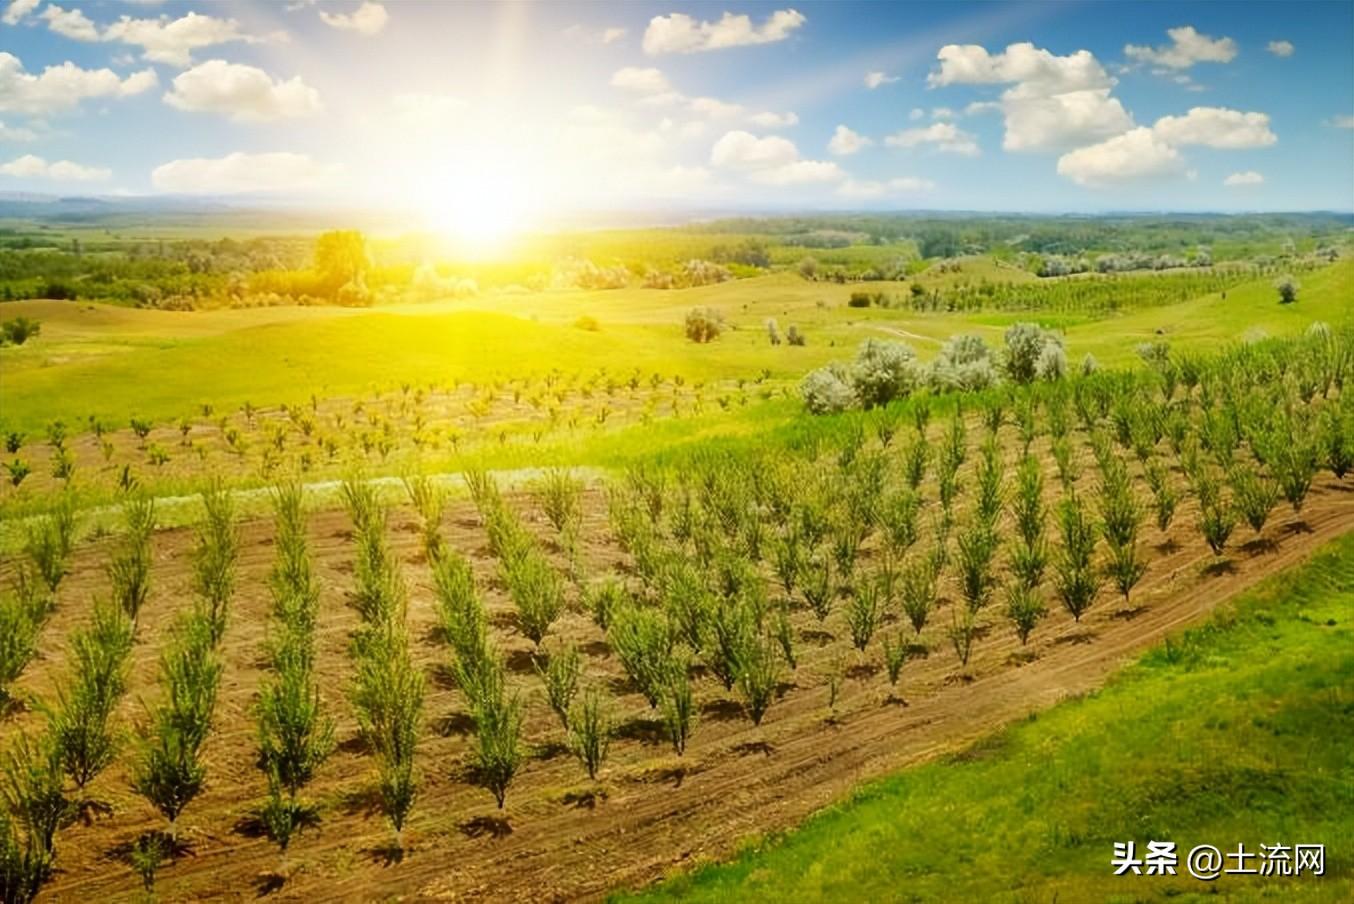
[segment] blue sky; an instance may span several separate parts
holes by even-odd
[[[114,194],[287,195],[323,202],[408,206],[445,218],[498,216],[505,224],[571,210],[682,205],[733,208],[852,208],[1064,211],[1354,209],[1354,3],[720,3],[452,4],[376,2],[208,3],[0,0],[0,191]]]

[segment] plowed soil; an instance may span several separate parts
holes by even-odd
[[[1325,541],[1354,528],[1354,485],[1320,476],[1300,515],[1278,508],[1261,538],[1239,525],[1226,557],[1216,560],[1195,530],[1195,510],[1183,505],[1167,537],[1144,531],[1149,570],[1126,610],[1107,586],[1079,625],[1052,600],[1050,614],[1023,650],[994,603],[965,675],[945,636],[951,602],[942,605],[919,640],[930,652],[907,662],[896,694],[888,686],[876,637],[865,658],[852,651],[840,610],[820,626],[809,611],[796,612],[800,662],[758,729],[712,675],[696,681],[701,715],[685,757],[675,757],[643,699],[630,688],[602,633],[583,614],[569,614],[553,631],[577,642],[585,654],[585,676],[612,694],[620,729],[599,782],[591,784],[570,754],[531,667],[530,644],[517,632],[476,515],[466,502],[450,506],[443,525],[448,542],[473,560],[515,683],[528,697],[526,740],[531,753],[499,812],[490,794],[467,781],[466,768],[474,740],[463,700],[444,672],[449,653],[438,635],[429,578],[411,511],[392,512],[391,537],[411,586],[409,620],[416,656],[428,672],[427,725],[419,752],[422,781],[401,859],[392,855],[392,833],[374,804],[375,767],[359,741],[346,694],[353,670],[346,650],[359,619],[346,600],[352,586],[350,525],[342,512],[317,513],[311,523],[312,550],[324,586],[318,668],[326,703],[338,721],[339,746],[306,794],[321,805],[319,823],[294,841],[284,863],[252,817],[266,790],[257,767],[251,706],[263,672],[273,528],[268,520],[245,522],[239,588],[221,651],[226,664],[214,731],[205,745],[209,786],[178,820],[184,850],[162,870],[156,892],[164,901],[432,899],[530,901],[597,898],[612,888],[642,885],[699,860],[727,856],[748,836],[791,827],[862,782],[907,764],[957,750],[1006,723],[1093,688],[1133,655],[1274,571],[1291,566]],[[126,862],[127,847],[141,833],[163,827],[163,820],[129,788],[130,745],[89,791],[107,806],[59,833],[57,874],[42,895],[48,901],[126,900],[137,896],[140,883]],[[124,727],[137,723],[156,693],[156,659],[177,610],[189,606],[189,530],[157,534],[154,591],[143,614],[134,655],[134,683],[120,713]],[[96,540],[79,547],[41,644],[42,654],[19,682],[18,692],[48,697],[60,681],[70,632],[85,623],[93,597],[108,591],[104,572],[111,541]],[[614,566],[622,557],[609,542],[603,495],[588,491],[584,535],[599,540],[585,552],[593,571]],[[4,742],[43,725],[37,712],[20,709],[0,722]],[[508,497],[544,540],[551,532],[525,497]],[[838,668],[846,675],[834,714],[828,710],[828,674]]]

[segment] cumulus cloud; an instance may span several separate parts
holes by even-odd
[[[980,45],[945,45],[937,54],[941,67],[928,75],[928,83],[932,88],[961,84],[1009,84],[999,102],[974,102],[965,112],[984,112],[998,108],[1004,115],[1003,149],[1014,151],[1041,151],[1066,149],[1122,133],[1134,125],[1132,118],[1110,91],[1115,83],[1098,60],[1086,49],[1062,57],[1023,41],[994,54]]]
[[[95,24],[78,9],[66,10],[53,4],[44,9],[39,17],[47,22],[49,30],[55,33],[74,40],[86,42],[95,42],[101,39]]]
[[[151,174],[151,182],[156,189],[165,192],[185,194],[231,194],[261,192],[296,192],[318,189],[332,181],[341,169],[337,164],[321,164],[304,154],[281,152],[251,154],[236,152],[220,158],[195,158],[174,160],[155,168]]]
[[[689,108],[695,113],[717,119],[730,118],[743,113],[743,107],[739,104],[727,102],[711,97],[698,97],[690,99]]]
[[[0,166],[0,175],[22,178],[37,178],[60,182],[79,182],[107,180],[111,175],[111,170],[100,167],[89,167],[66,160],[49,162],[41,157],[32,154],[22,156]]]
[[[1184,161],[1179,152],[1149,128],[1139,127],[1094,145],[1073,150],[1061,156],[1057,164],[1057,173],[1080,185],[1090,187],[1106,187],[1118,184],[1153,180],[1180,174],[1184,169]]]
[[[692,53],[739,46],[771,43],[785,40],[806,21],[806,17],[794,9],[774,11],[760,26],[755,26],[749,16],[726,13],[717,21],[702,21],[683,13],[655,17],[650,20],[643,37],[642,45],[645,52],[651,55],[670,53]]]
[[[1223,185],[1229,187],[1247,186],[1263,184],[1264,178],[1262,174],[1254,170],[1248,171],[1232,173],[1223,180]]]
[[[1159,119],[1153,127],[1154,133],[1172,145],[1203,145],[1208,147],[1233,149],[1265,147],[1275,144],[1278,138],[1269,128],[1269,115],[1256,112],[1245,112],[1215,107],[1194,107],[1185,116],[1166,116]]]
[[[921,146],[931,146],[940,151],[967,156],[977,156],[980,152],[973,135],[948,122],[938,122],[929,126],[902,130],[886,137],[885,144],[891,147],[906,148],[913,148]]]
[[[710,159],[713,166],[725,168],[750,169],[781,165],[798,160],[798,149],[790,140],[777,136],[757,137],[746,131],[736,130],[725,133],[713,146]]]
[[[639,95],[639,102],[647,106],[660,107],[683,106],[693,114],[713,120],[730,119],[747,115],[744,105],[708,96],[690,97],[674,89],[664,74],[655,67],[625,67],[614,72],[610,81],[611,86]],[[798,115],[792,112],[761,111],[747,116],[748,123],[764,128],[783,128],[799,124]]]
[[[870,138],[863,136],[844,125],[837,125],[833,135],[828,144],[828,151],[839,156],[850,156],[873,143]]]
[[[171,90],[164,95],[165,102],[179,109],[191,112],[208,112],[224,115],[236,121],[263,121],[304,116],[319,112],[322,107],[318,93],[298,76],[286,81],[275,81],[264,71],[255,67],[218,60],[210,60],[175,76]]]
[[[333,28],[354,32],[364,36],[374,36],[383,30],[389,19],[389,15],[384,6],[370,0],[364,0],[358,8],[350,13],[331,13],[321,10],[318,15],[324,23]]]
[[[110,69],[85,70],[69,61],[57,66],[49,66],[39,75],[26,72],[20,58],[0,50],[0,112],[9,111],[35,115],[58,113],[74,108],[84,99],[128,97],[153,88],[158,82],[155,71],[149,68],[122,78]]]
[[[1273,40],[1268,43],[1267,47],[1267,51],[1272,54],[1279,57],[1284,58],[1292,56],[1295,50],[1295,47],[1292,42],[1285,40]]]
[[[899,77],[887,75],[884,71],[870,71],[864,77],[863,82],[868,89],[873,90],[878,88],[886,84],[890,84],[899,81]]]
[[[283,40],[286,35],[279,33],[266,38],[243,33],[237,21],[190,12],[174,20],[164,15],[155,19],[140,19],[124,16],[104,29],[101,38],[106,41],[114,41],[141,47],[143,59],[180,67],[190,66],[192,51],[220,44],[234,42],[257,43],[270,39]]]
[[[736,130],[725,133],[713,146],[709,160],[714,167],[742,172],[753,181],[769,185],[787,185],[841,181],[846,174],[833,162],[801,159],[794,143],[780,136],[758,137],[745,131]]]
[[[651,96],[671,92],[670,84],[661,71],[656,68],[624,67],[614,73],[610,81],[611,86]]]
[[[7,25],[16,25],[27,17],[39,4],[42,0],[12,0],[0,16],[0,21]]]
[[[1155,47],[1128,44],[1124,49],[1125,56],[1139,62],[1174,69],[1187,69],[1200,62],[1226,63],[1235,58],[1238,52],[1236,42],[1228,37],[1215,39],[1200,33],[1192,26],[1182,26],[1166,30],[1172,43]]]
[[[872,199],[903,194],[918,194],[932,191],[937,187],[933,181],[916,177],[899,177],[881,181],[849,179],[836,189],[838,195],[853,199]]]

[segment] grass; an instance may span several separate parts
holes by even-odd
[[[982,313],[973,315],[847,308],[844,301],[857,286],[806,282],[790,272],[689,290],[661,291],[635,288],[605,292],[489,293],[477,299],[364,310],[292,307],[178,313],[69,302],[22,302],[6,305],[6,314],[33,316],[43,322],[43,332],[33,343],[3,352],[4,427],[35,435],[57,417],[79,430],[91,415],[119,428],[133,415],[164,421],[193,413],[203,401],[229,411],[247,401],[264,406],[353,394],[406,382],[482,381],[550,369],[679,374],[690,380],[753,377],[767,370],[776,379],[796,380],[812,367],[850,355],[865,337],[903,339],[928,358],[950,334],[975,332],[997,345],[1005,326],[1031,315]],[[1094,322],[1053,315],[1049,323],[1066,329],[1069,358],[1075,364],[1088,351],[1105,363],[1131,360],[1136,343],[1163,336],[1183,347],[1239,339],[1260,330],[1276,335],[1298,331],[1317,318],[1338,321],[1348,316],[1347,301],[1354,289],[1354,260],[1305,276],[1301,300],[1288,308],[1278,305],[1268,279],[1234,289],[1225,300],[1214,296]],[[734,328],[709,345],[697,347],[683,338],[680,325],[684,310],[697,305],[720,307]],[[762,324],[774,316],[783,330],[794,322],[810,337],[807,348],[770,347]],[[584,313],[601,322],[599,333],[571,325]]]
[[[823,812],[794,833],[760,842],[727,865],[709,866],[620,901],[809,901],[868,900],[1021,902],[1028,901],[1348,901],[1354,899],[1354,773],[1347,728],[1354,719],[1354,534],[1346,534],[1299,568],[1270,579],[1227,606],[1202,627],[1191,629],[1146,654],[1100,691],[1028,719],[957,756],[908,770],[861,790],[851,801]],[[1235,851],[1238,842],[1255,852],[1260,844],[1325,843],[1326,877],[1280,878],[1226,875],[1211,883],[1193,879],[1184,867],[1184,853],[1203,842]],[[1175,840],[1181,855],[1179,876],[1115,876],[1110,865],[1114,841]]]

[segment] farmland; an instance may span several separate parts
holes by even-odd
[[[1130,659],[1332,542],[1348,546],[1354,417],[1345,387],[1354,347],[1348,318],[1354,271],[1334,232],[1216,264],[1038,277],[1043,261],[982,248],[958,257],[924,258],[917,238],[822,251],[841,279],[803,265],[804,250],[767,231],[735,233],[768,257],[707,285],[650,288],[632,260],[612,288],[509,286],[364,305],[268,304],[166,310],[117,298],[10,300],[0,312],[41,324],[39,333],[1,351],[9,479],[0,495],[5,620],[4,725],[11,788],[36,816],[12,834],[16,875],[30,862],[45,895],[129,897],[142,887],[172,900],[393,896],[527,899],[595,897],[736,852],[747,839],[785,830],[895,769],[959,770],[940,755],[984,748],[995,730],[1098,687]],[[559,240],[570,248],[653,243],[648,233]],[[702,872],[672,893],[726,894],[724,874]],[[37,825],[48,826],[47,861],[23,861]],[[677,256],[708,240],[695,229],[671,239]],[[911,262],[880,279],[863,271],[901,257]],[[1301,280],[1296,302],[1282,303],[1281,279]]]

